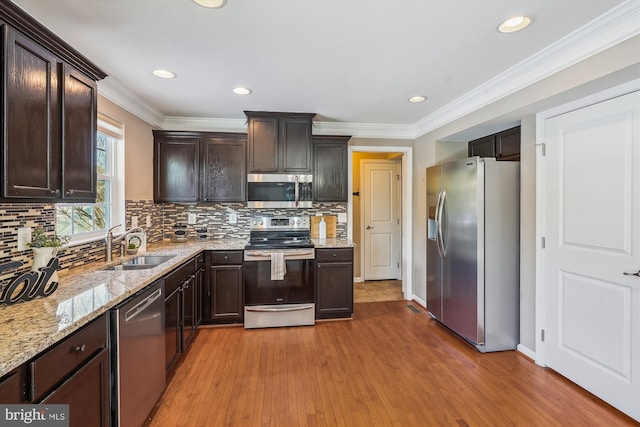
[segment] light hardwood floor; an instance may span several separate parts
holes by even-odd
[[[369,302],[392,301],[396,301],[403,300],[402,287],[402,281],[398,280],[381,280],[379,281],[367,281],[354,283],[354,302]]]
[[[150,426],[269,426],[277,427],[330,426],[618,426],[638,425],[629,418],[550,370],[541,368],[515,351],[482,354],[450,333],[421,310],[417,315],[408,309],[405,301],[356,303],[353,320],[325,322],[309,327],[245,330],[240,327],[200,329],[191,348],[183,359],[160,401]]]

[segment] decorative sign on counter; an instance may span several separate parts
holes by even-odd
[[[39,296],[46,297],[52,294],[58,288],[58,281],[53,281],[49,282],[55,272],[61,269],[59,261],[57,257],[52,257],[45,267],[41,267],[37,269],[39,271],[31,271],[20,274],[6,284],[0,284],[0,305],[10,305],[31,300]],[[0,275],[5,271],[14,268],[22,267],[23,263],[19,261],[12,261],[0,265]]]

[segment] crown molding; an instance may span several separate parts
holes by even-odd
[[[168,130],[197,131],[228,132],[236,132],[247,133],[247,119],[229,119],[209,118],[189,117],[167,116],[164,121],[163,129]]]
[[[640,34],[640,0],[628,0],[618,6],[535,54],[422,119],[413,125],[415,139],[434,130],[498,100],[503,98],[622,42]]]
[[[354,123],[332,122],[327,122],[313,121],[313,135],[347,135],[357,138],[403,139],[414,139],[412,125],[385,124],[367,123]]]
[[[549,46],[519,63],[415,123],[406,125],[390,124],[324,122],[314,121],[314,133],[321,135],[349,135],[360,138],[403,139],[416,139],[434,130],[535,83],[622,42],[640,34],[640,0],[628,0]],[[100,94],[148,123],[161,129],[174,130],[198,130],[236,132],[246,132],[246,120],[166,116],[140,99],[110,76],[98,83],[98,90]]]
[[[153,126],[163,128],[165,119],[165,115],[135,95],[127,88],[114,78],[109,75],[107,78],[98,82],[98,93],[109,100]]]

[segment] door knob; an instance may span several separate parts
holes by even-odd
[[[373,229],[374,227],[368,225],[366,228],[368,230],[369,229]]]
[[[638,270],[638,271],[634,273],[635,272],[628,272],[626,271],[622,273],[625,275],[632,275],[640,277],[640,270]]]

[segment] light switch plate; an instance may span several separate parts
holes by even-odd
[[[146,225],[147,227],[151,227],[152,223],[151,225],[151,215],[147,215],[146,218]]]
[[[187,223],[190,225],[196,224],[197,219],[195,213],[189,213],[188,216]]]
[[[131,226],[134,227],[138,227],[138,216],[132,216],[131,219]]]
[[[228,220],[229,224],[236,224],[237,222],[237,213],[233,211],[228,213]]]
[[[18,251],[23,251],[28,249],[27,244],[31,241],[32,235],[32,231],[31,227],[24,227],[22,228],[18,228],[17,235],[18,245],[17,246]]]
[[[347,214],[345,213],[338,213],[337,217],[338,223],[346,223],[347,221]]]

